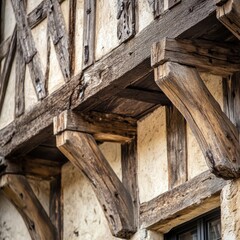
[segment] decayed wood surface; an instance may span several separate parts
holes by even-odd
[[[218,176],[227,179],[236,178],[240,176],[240,149],[238,132],[236,128],[222,111],[219,105],[213,97],[203,82],[196,69],[178,64],[176,63],[168,62],[155,69],[155,81],[161,89],[184,116],[197,140],[205,157],[207,163],[211,171]]]
[[[64,111],[58,116],[54,118],[54,133],[55,135],[67,130],[82,132],[93,134],[94,138],[101,141],[108,141],[125,142],[129,141],[136,135],[137,123],[135,119],[128,117],[124,117],[114,114],[105,114],[101,113],[93,112],[86,114],[82,114],[77,112],[69,111]]]
[[[151,71],[149,50],[152,44],[162,38],[167,36],[172,38],[184,35],[187,30],[206,18],[215,11],[216,7],[214,1],[203,1],[193,0],[181,4],[174,8],[174,12],[169,11],[160,19],[154,21],[129,42],[124,45],[121,45],[110,54],[84,71],[82,81],[80,81],[81,75],[74,76],[71,81],[66,84],[47,98],[43,99],[42,102],[37,104],[33,109],[21,116],[8,126],[0,131],[0,146],[1,144],[0,155],[7,156],[21,154],[28,152],[45,140],[48,137],[52,135],[52,118],[67,109],[77,107],[82,110],[87,110],[92,108],[100,102],[105,100],[120,91],[131,83],[141,78]],[[94,80],[91,84],[84,84],[83,80],[87,77]],[[182,24],[182,19],[185,19],[185,25]],[[189,9],[194,9],[190,13]],[[206,31],[208,26],[204,26]]]
[[[11,40],[6,57],[1,75],[0,84],[0,113],[2,108],[2,107],[6,91],[9,80],[10,74],[12,67],[13,61],[16,50],[17,34],[16,27],[11,38]]]
[[[207,171],[168,192],[164,193],[148,202],[141,204],[140,209],[140,226],[143,228],[147,228],[153,230],[157,230],[161,232],[166,233],[174,227],[193,218],[203,214],[203,213],[215,208],[220,205],[220,193],[222,189],[227,183],[225,180],[218,178],[212,174],[208,171]]]
[[[240,1],[238,0],[230,0],[226,1],[218,1],[217,4],[218,5],[217,10],[217,17],[220,22],[227,28],[239,39],[240,39]]]
[[[16,65],[16,69],[15,88],[15,117],[18,117],[24,113],[25,107],[25,89],[24,91],[25,77],[26,65],[24,59],[22,49],[20,45],[20,41],[18,39],[17,41],[17,46]]]
[[[122,184],[115,173],[112,169],[99,148],[93,137],[89,134],[71,131],[64,131],[61,135],[57,135],[57,146],[68,159],[87,177],[92,186],[98,200],[102,208],[109,225],[111,231],[114,236],[124,238],[129,238],[136,230],[134,223],[133,205],[131,197]]]
[[[84,3],[84,15],[83,40],[83,69],[89,66],[94,63],[95,47],[95,33],[96,9],[96,0],[85,0]]]
[[[153,67],[162,64],[167,61],[170,61],[198,68],[198,70],[220,75],[228,75],[234,72],[238,72],[240,68],[240,47],[235,45],[237,44],[219,43],[209,41],[197,40],[178,40],[166,38],[161,41],[153,45],[152,50],[153,54],[151,59]]]
[[[118,21],[117,32],[117,36],[120,42],[124,42],[126,41],[135,35],[135,26],[136,22],[135,17],[135,0],[118,0],[118,8],[117,17]]]
[[[177,4],[181,3],[181,0],[168,0],[168,3],[167,8],[170,9],[177,5]]]
[[[11,37],[8,37],[7,39],[1,42],[0,47],[0,61],[7,55],[11,41]]]
[[[48,18],[48,24],[51,35],[56,52],[56,53],[61,70],[65,80],[66,81],[70,80],[70,66],[69,45],[69,38],[67,32],[63,15],[60,5],[60,4],[58,0],[47,0]]]
[[[4,194],[12,203],[16,208],[22,217],[26,225],[32,239],[35,240],[56,240],[56,230],[47,214],[37,198],[34,193],[25,176],[11,174],[7,174],[0,177],[0,188]]]
[[[167,106],[166,109],[166,118],[167,140],[167,145],[168,167],[168,178],[169,176],[168,182],[169,190],[179,185],[184,183],[187,179],[187,150],[186,127],[186,123],[184,118],[180,112],[173,106]]]
[[[12,4],[15,15],[17,26],[18,38],[20,42],[25,62],[28,65],[30,74],[36,94],[38,99],[40,100],[46,97],[45,81],[44,76],[42,71],[42,67],[39,54],[35,46],[34,40],[31,31],[29,24],[28,26],[27,16],[25,8],[24,3],[23,1],[16,0],[12,0]]]
[[[135,217],[135,222],[134,226],[137,230],[139,215],[139,200],[138,183],[137,170],[138,172],[137,157],[137,138],[134,138],[131,142],[123,144],[122,143],[121,150],[121,156],[122,176],[122,182],[124,186],[130,195],[132,199],[133,205],[133,213]]]

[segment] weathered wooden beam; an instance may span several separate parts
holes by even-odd
[[[7,55],[11,41],[11,37],[8,37],[7,39],[2,42],[1,41],[0,48],[0,61]]]
[[[94,63],[95,49],[95,31],[96,11],[96,0],[85,0],[84,3],[84,16],[83,25],[84,23],[83,32],[83,69],[93,64]]]
[[[228,75],[233,73],[239,71],[240,67],[240,48],[235,45],[229,44],[225,44],[208,41],[198,40],[178,40],[166,38],[161,41],[156,43],[153,45],[152,64],[153,67],[157,66],[165,62],[169,61],[190,66],[194,66],[200,71],[206,71],[213,74],[224,75]]]
[[[39,201],[35,195],[25,176],[12,174],[6,174],[0,177],[0,189],[4,194],[12,203],[16,208],[22,217],[26,225],[32,239],[35,240],[56,240],[56,230],[47,214]]]
[[[152,10],[154,17],[155,18],[159,17],[164,11],[164,1],[162,0],[148,0],[148,2]]]
[[[126,142],[130,141],[136,134],[137,123],[135,119],[127,117],[122,117],[118,115],[114,114],[105,114],[94,112],[87,114],[82,114],[77,112],[69,111],[65,111],[58,116],[54,118],[54,135],[58,134],[66,130],[88,133],[92,134],[96,140],[103,141],[107,141]]]
[[[240,149],[238,131],[233,124],[222,111],[220,107],[203,82],[196,69],[186,66],[181,65],[177,63],[168,62],[155,68],[155,81],[161,89],[184,116],[194,134],[198,142],[205,157],[207,163],[211,171],[218,176],[227,179],[236,178],[240,176]]]
[[[12,0],[12,4],[15,15],[17,26],[18,38],[20,42],[25,61],[29,68],[30,74],[33,84],[38,100],[40,100],[46,97],[46,91],[45,80],[43,75],[40,57],[37,50],[35,46],[34,40],[32,35],[30,27],[27,20],[27,16],[23,0]]]
[[[49,23],[48,24],[51,35],[55,49],[58,60],[62,73],[66,82],[70,80],[70,65],[69,44],[69,38],[67,33],[65,21],[63,15],[60,4],[58,0],[47,0],[48,18]]]
[[[192,0],[179,5],[175,8],[174,12],[166,12],[163,17],[158,20],[154,21],[129,42],[122,44],[111,52],[110,54],[84,71],[82,80],[80,75],[75,76],[66,84],[50,95],[28,112],[21,116],[8,126],[0,131],[0,154],[4,156],[23,155],[30,151],[35,147],[43,142],[52,135],[52,118],[67,109],[76,109],[88,111],[94,108],[100,101],[104,101],[132,83],[145,76],[152,71],[150,63],[150,54],[149,50],[152,44],[162,38],[168,36],[172,38],[179,37],[184,37],[188,29],[192,32],[192,27],[203,21],[215,12],[216,6],[213,1],[206,1]],[[208,25],[204,25],[204,30],[207,31],[211,25],[211,21]],[[82,81],[88,77],[94,81],[88,82]],[[181,23],[184,18],[185,24]],[[189,8],[194,10],[189,12]]]
[[[164,233],[168,232],[170,230],[174,227],[194,218],[206,212],[219,206],[220,204],[220,193],[222,189],[228,182],[215,176],[208,171],[202,173],[194,178],[179,186],[147,202],[141,204],[140,209],[140,224],[141,228],[145,228],[158,231]]]
[[[65,131],[56,136],[57,140],[57,146],[68,159],[80,170],[81,170],[88,179],[92,186],[98,200],[102,208],[109,225],[111,231],[114,236],[124,238],[128,238],[136,231],[136,227],[134,225],[133,204],[130,196],[105,158],[94,139],[91,135],[85,133],[70,131]],[[54,128],[60,128],[56,124]]]
[[[175,107],[171,105],[166,107],[166,114],[167,144],[168,166],[168,175],[169,177],[168,182],[169,190],[177,186],[182,184],[187,181],[187,150],[186,127],[186,121],[182,115]]]
[[[117,36],[120,42],[125,42],[131,38],[135,35],[135,26],[136,22],[135,17],[135,0],[118,0],[118,6],[117,17],[118,21],[117,32]]]
[[[216,10],[218,20],[227,28],[239,39],[240,39],[240,1],[238,0],[225,0],[220,1],[218,0],[216,4],[217,4],[217,12]]]
[[[177,5],[177,4],[181,3],[181,0],[168,0],[167,3],[167,9],[171,9]]]
[[[139,212],[139,201],[137,173],[138,168],[137,165],[137,138],[134,138],[131,142],[122,144],[121,149],[121,156],[122,176],[122,182],[124,186],[130,195],[133,203],[133,213],[135,217],[135,219],[134,217],[135,222],[134,226],[137,227],[138,226]]]
[[[166,105],[170,104],[170,101],[163,93],[159,92],[153,92],[140,89],[135,89],[127,88],[121,91],[122,92],[117,93],[117,96],[123,98],[127,99],[131,99],[144,102],[151,103],[155,104]]]
[[[1,74],[0,85],[0,112],[1,112],[4,99],[5,95],[9,80],[10,74],[12,67],[12,65],[14,58],[16,50],[17,34],[16,27],[11,38],[11,40],[4,64],[3,69]]]

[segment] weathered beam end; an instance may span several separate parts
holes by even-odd
[[[33,240],[39,240],[37,239],[46,240],[57,240],[57,232],[49,217],[34,193],[32,189],[25,176],[21,175],[21,166],[7,161],[1,158],[0,171],[0,189],[3,193],[11,202],[16,208],[22,217],[26,225],[30,235]]]
[[[196,68],[182,65],[172,62],[167,62],[154,69],[155,73],[155,81],[161,89],[172,102],[185,118],[193,132],[199,144],[211,171],[216,175],[225,179],[232,179],[240,176],[240,149],[238,131],[234,125],[222,111],[218,103],[213,97],[203,82]],[[156,51],[152,54],[156,55]]]
[[[240,39],[240,1],[238,0],[216,0],[217,9],[216,11],[218,20],[227,28],[239,39]]]
[[[136,232],[136,229],[133,211],[133,203],[131,197],[105,158],[92,135],[86,133],[66,130],[56,136],[57,140],[57,146],[62,152],[88,179],[102,208],[109,225],[111,231],[114,236],[122,238],[130,238],[133,233]],[[56,125],[58,122],[54,121]],[[58,126],[54,125],[56,129]]]
[[[201,40],[178,40],[169,38],[165,38],[159,42],[155,43],[152,47],[151,64],[154,68],[168,61],[195,67],[200,71],[206,72],[222,76],[231,74],[234,72],[238,72],[240,68],[240,44],[238,46],[226,43],[221,43],[209,41]]]

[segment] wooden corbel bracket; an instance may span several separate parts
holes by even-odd
[[[198,47],[198,52],[194,53],[190,53],[187,49],[196,47],[195,42],[191,43],[189,40],[187,46],[179,44],[177,40],[170,40],[166,39],[160,43],[155,44],[152,49],[152,64],[154,67],[155,81],[161,89],[172,102],[185,118],[193,132],[199,144],[211,171],[216,175],[225,179],[232,179],[240,176],[240,149],[238,133],[237,129],[224,113],[203,82],[196,68],[192,67],[195,63],[197,68],[202,68],[206,69],[211,68],[204,59],[209,59],[209,51],[201,51],[201,47]],[[216,70],[224,70],[224,67],[216,65]],[[224,52],[216,53],[223,60]],[[210,62],[213,69],[218,61]],[[211,45],[211,49],[218,49],[218,45]],[[174,51],[175,47],[178,47],[178,52]],[[171,47],[166,49],[166,45]],[[226,50],[226,55],[230,52]],[[199,50],[202,54],[199,56]],[[184,60],[182,53],[184,53]]]
[[[217,9],[216,11],[218,20],[227,28],[239,39],[240,39],[240,0],[214,0],[216,1]]]
[[[4,159],[5,158],[0,158],[0,189],[3,193],[11,202],[16,208],[22,217],[26,225],[30,235],[33,240],[57,240],[57,231],[55,227],[39,201],[33,191],[25,176],[22,175],[22,167],[15,163]]]
[[[85,116],[71,111],[66,112],[64,112],[54,119],[54,131],[56,135],[57,142],[57,146],[62,152],[88,179],[92,186],[98,200],[102,208],[109,225],[111,231],[114,236],[124,238],[129,238],[136,230],[133,211],[133,203],[130,195],[111,167],[99,148],[95,140],[109,140],[108,133],[111,137],[110,140],[120,140],[120,142],[133,134],[136,129],[136,122],[129,118],[124,119],[124,118],[116,115],[93,113]],[[129,133],[127,134],[128,129],[129,129]]]

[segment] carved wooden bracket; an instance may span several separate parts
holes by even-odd
[[[240,1],[238,0],[216,0],[217,10],[217,17],[220,22],[227,28],[239,39],[240,39]]]
[[[90,182],[107,219],[111,231],[114,236],[124,238],[129,238],[136,230],[133,209],[133,203],[130,195],[113,170],[99,148],[94,138],[95,136],[99,141],[99,136],[105,136],[109,132],[111,137],[114,134],[120,134],[125,136],[127,129],[134,129],[129,123],[130,119],[126,119],[121,122],[119,118],[114,115],[108,114],[98,114],[96,118],[93,113],[89,118],[80,114],[69,112],[65,112],[54,119],[54,130],[57,140],[57,146],[62,152],[77,168],[83,172]],[[113,119],[112,116],[115,116],[115,121],[106,122]],[[104,140],[106,137],[101,137],[100,140]],[[112,138],[112,140],[116,140],[116,138]]]
[[[5,160],[1,157],[0,164],[0,189],[4,194],[12,203],[16,208],[22,217],[33,240],[57,240],[57,233],[56,229],[39,201],[33,191],[25,176],[21,175],[22,171],[21,167],[18,165]]]
[[[185,54],[185,60],[180,60],[177,53],[175,54],[176,58],[176,62],[172,62],[173,56],[169,58],[161,57],[168,55],[168,50],[163,49],[159,49],[159,45],[155,44],[152,50],[153,64],[155,67],[155,81],[161,89],[184,116],[192,130],[201,148],[209,167],[214,174],[225,179],[230,179],[240,177],[240,148],[237,129],[222,111],[219,105],[208,90],[195,67],[185,66],[195,64],[201,67],[204,65],[204,61],[201,62],[198,54]],[[170,54],[174,49],[174,48],[169,50]],[[165,42],[168,47],[167,39]],[[185,50],[183,47],[179,49]],[[166,60],[170,60],[170,62],[166,62]],[[204,57],[204,52],[201,53]]]

